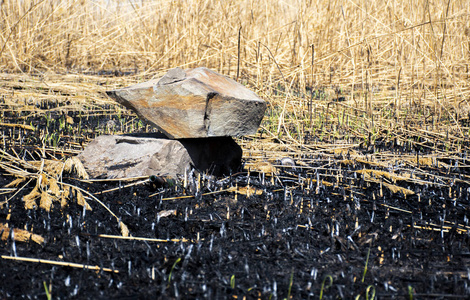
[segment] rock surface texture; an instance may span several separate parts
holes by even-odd
[[[137,113],[142,120],[155,126],[168,137],[173,139],[236,136],[255,134],[263,117],[267,105],[265,101],[259,98],[256,94],[235,81],[206,68],[199,68],[187,70],[176,68],[171,70],[161,78],[138,84],[125,88],[107,92],[107,94],[121,104]]]
[[[182,175],[193,167],[202,172],[207,172],[218,176],[239,170],[241,164],[242,150],[231,137],[223,137],[200,139],[172,140],[158,134],[142,134],[140,135],[103,135],[98,137],[86,147],[84,151],[78,156],[90,176],[94,178],[126,178],[155,175],[160,176],[169,176]]]

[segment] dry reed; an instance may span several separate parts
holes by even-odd
[[[71,109],[79,109],[76,105],[94,105],[98,111],[101,104],[111,102],[101,93],[105,90],[161,75],[170,68],[206,66],[240,81],[253,89],[270,103],[260,133],[297,145],[315,142],[354,143],[370,146],[377,140],[393,141],[398,146],[409,143],[415,147],[457,153],[468,149],[469,117],[470,6],[465,0],[432,2],[426,1],[305,1],[220,1],[206,0],[184,1],[80,1],[1,1],[0,42],[0,65],[4,71],[35,74],[40,76],[20,80],[17,75],[3,75],[9,78],[1,84],[6,89],[2,93],[7,101],[12,97],[11,88],[41,87],[42,95],[20,90],[17,97],[41,99],[55,97],[60,101],[73,100]],[[110,75],[130,75],[123,78],[83,76],[79,74]],[[56,73],[78,74],[57,77]],[[119,107],[106,113],[114,114]]]

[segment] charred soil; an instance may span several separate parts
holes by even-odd
[[[155,180],[141,178],[135,181],[96,181],[78,180],[76,174],[63,173],[53,178],[64,190],[52,192],[58,195],[68,190],[67,202],[53,202],[49,210],[43,208],[25,209],[25,196],[30,195],[40,180],[50,180],[45,159],[62,161],[75,155],[98,133],[151,131],[133,117],[111,105],[93,106],[87,102],[80,107],[61,98],[62,109],[58,109],[41,100],[7,103],[2,99],[2,149],[0,161],[0,238],[0,299],[45,299],[49,293],[54,299],[124,299],[128,298],[187,299],[352,299],[358,296],[362,299],[429,299],[468,298],[470,294],[470,199],[470,177],[468,155],[465,150],[449,153],[417,141],[421,148],[395,140],[370,140],[362,144],[355,140],[339,145],[338,141],[312,140],[293,151],[294,146],[275,139],[238,139],[244,150],[245,168],[237,173],[217,178],[209,174],[191,173],[186,178]],[[295,166],[277,165],[283,156],[294,158]],[[26,235],[20,242],[19,232],[14,229],[36,234],[45,240]],[[16,186],[4,187],[21,176],[24,180]],[[287,145],[283,151],[269,152],[280,145]],[[125,231],[119,222],[127,226],[129,237],[123,237]],[[80,200],[85,199],[92,209],[87,209]]]
[[[325,172],[323,155],[309,155],[309,164],[301,168],[278,168],[277,175],[247,170],[224,178],[215,178],[207,175],[191,174],[186,181],[169,181],[160,187],[147,182],[126,187],[124,182],[86,182],[68,178],[62,179],[93,194],[127,225],[132,238],[122,239],[118,221],[101,205],[88,198],[91,211],[70,200],[65,208],[55,204],[48,213],[44,208],[25,210],[22,199],[35,185],[28,184],[0,209],[0,223],[9,223],[9,228],[25,229],[45,238],[43,244],[16,241],[11,234],[2,243],[1,283],[0,298],[44,299],[47,291],[55,298],[105,299],[110,298],[199,298],[214,299],[238,297],[269,299],[283,298],[304,299],[350,299],[359,295],[372,297],[373,292],[378,299],[411,297],[443,299],[451,297],[460,298],[469,296],[470,248],[468,217],[470,205],[468,184],[456,176],[451,183],[440,179],[441,172],[448,178],[449,170],[431,167],[420,167],[430,173],[427,183],[404,181],[394,186],[405,188],[414,193],[393,189],[386,176],[375,174],[373,181],[365,171],[364,163],[345,163],[345,159],[331,160],[328,167],[338,172]],[[100,267],[96,270],[47,263],[14,260],[5,258],[23,257]],[[0,178],[2,187],[11,181],[13,177],[4,174]],[[469,176],[460,171],[460,177]]]

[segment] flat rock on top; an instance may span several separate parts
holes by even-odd
[[[155,126],[168,137],[173,139],[230,136],[239,136],[255,134],[264,115],[267,104],[253,92],[235,81],[208,69],[203,67],[194,69],[184,70],[177,68],[169,70],[167,74],[161,78],[138,84],[125,88],[107,92],[107,94],[121,104],[134,111],[142,120]]]

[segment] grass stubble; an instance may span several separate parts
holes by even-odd
[[[411,3],[406,1],[341,2],[337,1],[129,1],[5,1],[1,3],[2,21],[0,25],[0,64],[4,73],[2,77],[3,101],[19,103],[23,99],[53,99],[61,103],[69,100],[77,111],[84,105],[96,105],[96,113],[100,113],[99,104],[117,106],[101,93],[106,89],[124,86],[164,74],[168,69],[178,66],[184,68],[206,66],[242,82],[269,102],[269,109],[260,131],[263,136],[281,138],[292,144],[301,145],[315,140],[337,142],[362,140],[371,146],[377,140],[394,140],[398,143],[426,144],[426,148],[456,152],[468,149],[469,121],[470,106],[468,102],[469,84],[470,37],[469,6],[466,1],[429,2],[424,0]],[[129,75],[121,78],[88,76],[83,74]],[[9,93],[16,88],[14,97]]]
[[[21,172],[21,158],[64,159],[76,154],[97,134],[151,130],[105,95],[104,91],[159,77],[173,67],[189,68],[206,66],[239,81],[268,101],[268,110],[257,135],[238,139],[243,148],[246,165],[254,171],[269,167],[272,180],[278,180],[275,166],[282,156],[294,157],[298,166],[311,175],[304,178],[291,176],[301,184],[313,188],[342,181],[343,170],[328,168],[335,159],[342,166],[362,164],[363,169],[354,173],[367,183],[380,185],[380,195],[383,188],[406,196],[415,193],[399,184],[444,185],[457,181],[468,185],[470,177],[457,170],[468,170],[468,158],[470,126],[469,80],[470,42],[470,6],[466,0],[430,2],[426,0],[412,1],[218,1],[206,0],[184,1],[24,1],[1,1],[0,42],[0,102],[3,151],[12,151],[17,156],[3,155],[2,164]],[[29,132],[39,133],[41,144],[34,149],[23,151],[21,142]],[[325,169],[309,167],[311,159],[324,160]],[[91,127],[83,125],[94,116],[105,122]],[[428,224],[421,230],[445,230],[445,226]],[[464,234],[469,228],[460,224],[446,224],[457,228]],[[443,170],[439,175],[429,175],[424,168]],[[34,123],[36,119],[46,120],[46,126],[41,127]],[[449,194],[460,194],[449,186]],[[106,120],[114,120],[110,127]]]

